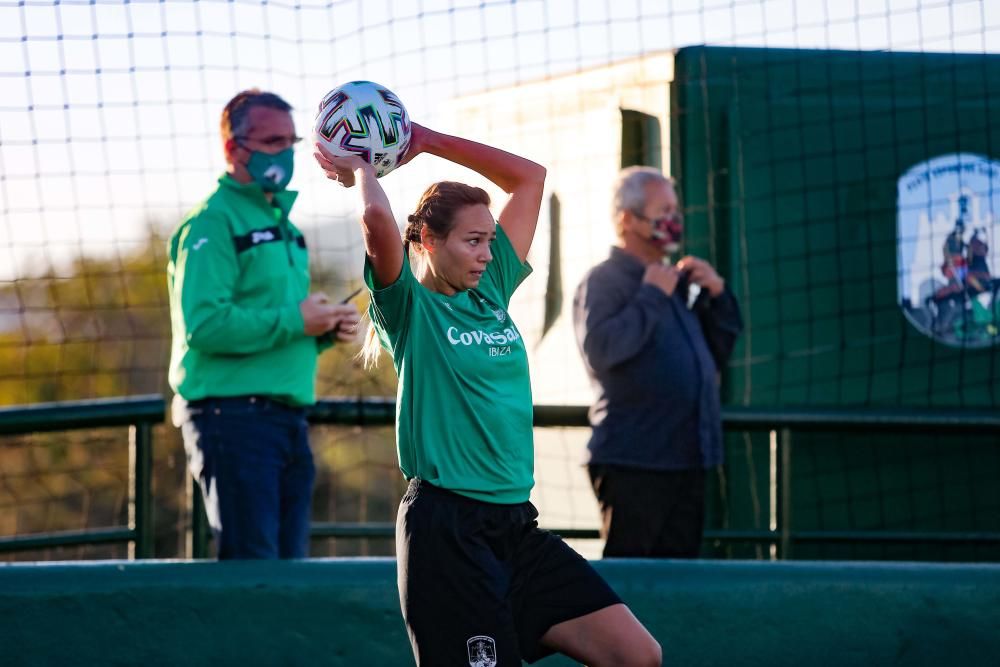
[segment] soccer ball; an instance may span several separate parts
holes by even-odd
[[[325,95],[319,106],[314,127],[316,140],[336,156],[359,155],[374,167],[378,178],[396,168],[408,149],[411,138],[411,125],[408,113],[399,98],[385,87],[369,81],[355,81],[339,86]]]

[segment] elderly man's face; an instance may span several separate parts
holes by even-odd
[[[633,222],[630,226],[633,233],[665,254],[677,252],[683,233],[683,223],[679,211],[679,201],[671,183],[662,181],[647,184],[645,188],[645,205],[642,211],[632,211]]]

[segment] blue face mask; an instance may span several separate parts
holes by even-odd
[[[255,182],[266,192],[278,192],[286,189],[292,177],[294,168],[294,153],[292,148],[288,148],[278,153],[271,154],[253,150],[246,166],[247,170]]]

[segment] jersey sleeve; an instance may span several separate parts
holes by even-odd
[[[405,252],[400,273],[394,282],[383,287],[378,287],[373,268],[366,255],[364,269],[364,281],[371,295],[368,313],[378,335],[383,348],[395,356],[394,350],[399,349],[404,341],[408,326],[416,280],[411,271],[408,257]]]
[[[487,267],[478,289],[505,308],[509,305],[510,298],[524,279],[532,272],[532,267],[526,262],[520,260],[502,226],[498,224],[495,229],[497,235],[492,247],[493,259]]]

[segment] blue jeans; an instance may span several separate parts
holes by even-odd
[[[216,541],[219,559],[256,559],[301,558],[308,556],[311,497],[315,472],[304,409],[291,407],[266,397],[247,396],[234,398],[212,398],[189,402],[175,398],[173,421],[181,428],[190,471],[201,487],[209,523]]]

